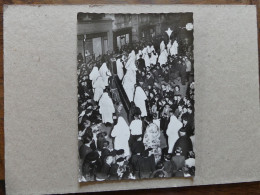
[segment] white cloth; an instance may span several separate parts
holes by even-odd
[[[142,56],[142,52],[143,51],[139,50],[137,56],[136,54],[136,59],[137,61],[140,57],[141,54]]]
[[[145,55],[144,59],[145,61],[145,65],[146,67],[150,67],[150,59],[148,55],[149,54]]]
[[[92,82],[92,86],[93,84],[98,77],[100,76],[100,74],[97,67],[96,66],[94,67],[93,68],[90,74],[89,73],[89,78]]]
[[[186,64],[186,72],[190,72],[191,70],[191,63],[187,58],[185,62]]]
[[[129,58],[133,58],[134,60],[135,56],[135,51],[133,49],[129,55]]]
[[[147,52],[149,53],[153,52],[152,51],[150,46],[147,46]]]
[[[125,91],[127,95],[130,102],[133,101],[134,92],[136,81],[136,72],[130,69],[128,69],[123,79],[122,84]]]
[[[140,86],[136,87],[136,89],[134,99],[134,103],[135,103],[137,107],[139,107],[141,111],[141,115],[142,117],[147,116],[147,113],[145,101],[147,98],[147,97],[143,89]]]
[[[94,92],[94,101],[99,101],[99,100],[103,93],[103,91],[105,88],[105,84],[101,76],[99,76],[93,84]]]
[[[182,127],[184,125],[175,117],[177,116],[172,115],[170,118],[170,123],[169,121],[168,127],[166,131],[166,133],[168,136],[168,142],[169,146],[168,153],[172,153],[172,152],[174,145],[179,137],[178,132]]]
[[[132,121],[130,125],[131,136],[132,135],[141,135],[142,133],[142,121],[140,119],[136,119]]]
[[[109,94],[105,92],[102,96],[99,101],[99,105],[100,107],[99,111],[102,116],[102,122],[105,123],[110,122],[108,123],[113,123],[113,114],[115,111],[115,110],[112,100],[108,95]]]
[[[153,44],[151,47],[151,52],[154,51],[155,51]]]
[[[102,77],[106,87],[107,85],[108,87],[108,79],[111,75],[111,73],[109,69],[107,68],[107,64],[105,63],[103,63],[99,70],[99,72]]]
[[[167,52],[170,53],[170,49],[172,46],[171,41],[171,39],[167,45]]]
[[[166,64],[168,55],[166,50],[164,49],[161,53],[159,57],[158,61],[160,64],[160,66],[164,64]]]
[[[150,60],[150,64],[156,65],[158,57],[158,55],[156,52],[155,54],[152,52]]]
[[[170,54],[173,55],[177,55],[178,53],[178,44],[176,40],[175,40],[172,45],[170,50]]]
[[[147,47],[145,47],[144,49],[143,47],[142,54],[145,55],[147,54]]]
[[[160,44],[160,53],[162,53],[162,52],[165,48],[165,44],[163,40]]]
[[[185,166],[192,167],[194,166],[195,168],[195,159],[193,158],[189,158],[185,160]]]
[[[115,138],[114,141],[114,149],[117,150],[123,149],[124,151],[125,156],[131,155],[130,154],[130,150],[128,141],[129,141],[130,136],[130,132],[129,127],[124,119],[120,116],[117,123],[114,127],[111,133],[111,136]]]
[[[123,62],[122,64],[121,59],[117,59],[116,63],[117,69],[117,74],[120,80],[122,80],[124,75],[123,68]]]

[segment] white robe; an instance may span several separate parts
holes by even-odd
[[[105,92],[102,96],[99,101],[99,105],[100,107],[99,111],[102,116],[102,122],[105,123],[110,122],[108,123],[113,123],[113,114],[115,111],[115,110],[112,100],[108,95],[109,94]]]
[[[129,58],[135,58],[135,51],[133,49],[129,55]]]
[[[137,69],[135,63],[135,58],[130,58],[127,62],[125,66],[125,67],[127,70],[131,70],[136,71]]]
[[[117,59],[116,63],[117,69],[117,74],[120,80],[122,80],[124,75],[123,68],[123,62],[122,64],[121,59]]]
[[[147,47],[146,47],[142,50],[142,54],[145,55],[147,54]]]
[[[143,89],[140,86],[136,87],[136,89],[134,99],[134,103],[135,103],[137,107],[139,107],[141,111],[141,115],[142,117],[147,116],[147,113],[145,101],[147,98],[147,97]]]
[[[117,150],[123,149],[124,151],[125,156],[131,155],[130,154],[130,149],[128,141],[129,141],[130,135],[130,131],[129,127],[124,119],[120,116],[117,123],[114,127],[111,133],[111,136],[115,138],[114,141],[114,149]]]
[[[169,41],[169,43],[167,45],[167,52],[170,53],[170,49],[172,46],[171,41]]]
[[[99,72],[102,77],[106,87],[107,85],[108,87],[108,79],[111,75],[111,73],[109,69],[107,68],[107,64],[105,63],[103,63],[99,70]]]
[[[177,55],[178,53],[178,44],[176,40],[175,40],[172,45],[170,49],[170,54],[173,55]]]
[[[90,74],[89,73],[89,78],[92,82],[92,86],[93,84],[98,77],[100,76],[100,74],[97,67],[96,66],[94,67],[93,68]]]
[[[158,57],[158,54],[157,53],[155,54],[152,53],[151,55],[150,62],[151,64],[156,65]]]
[[[145,66],[148,67],[150,67],[150,59],[147,53],[144,58],[145,62]]]
[[[154,51],[155,51],[153,44],[151,47],[151,52]]]
[[[142,56],[142,52],[143,51],[139,50],[137,56],[136,54],[136,59],[137,61],[140,57],[141,54]]]
[[[160,53],[162,53],[165,48],[165,44],[163,40],[160,44]]]
[[[168,136],[168,153],[172,153],[174,151],[172,151],[174,146],[176,142],[179,137],[178,132],[182,127],[184,125],[175,117],[177,116],[172,115],[170,118],[170,123],[169,121],[168,127],[166,131],[166,133]]]
[[[158,61],[160,64],[160,66],[164,64],[166,64],[168,55],[167,56],[167,52],[165,49],[160,55]]]
[[[149,46],[147,46],[147,50],[148,54],[152,52],[151,47]]]
[[[128,69],[123,79],[123,83],[122,81],[123,87],[127,95],[130,102],[133,101],[134,92],[135,88],[136,80],[136,72],[130,69]]]
[[[99,101],[99,100],[103,93],[103,91],[105,88],[105,84],[101,76],[99,76],[93,84],[94,92],[94,101]]]

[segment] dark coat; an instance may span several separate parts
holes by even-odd
[[[104,163],[102,167],[100,172],[105,174],[108,175],[110,171],[111,166],[106,163]]]
[[[145,149],[145,147],[143,143],[143,141],[134,141],[131,146],[132,155],[133,154],[142,153]]]
[[[143,58],[139,58],[137,62],[138,64],[138,69],[142,71],[144,71],[146,66],[145,67],[145,62]]]
[[[155,160],[154,155],[152,155],[148,157],[141,157],[138,161],[138,163],[140,171],[140,176],[141,180],[143,178],[150,178],[150,175],[154,172],[155,168]]]
[[[110,169],[109,172],[110,177],[108,178],[111,180],[118,180],[119,178],[118,173],[117,175],[117,171],[119,167],[119,165],[117,164],[112,164]]]
[[[179,137],[179,138],[176,142],[174,146],[173,151],[175,151],[177,147],[181,147],[182,151],[182,154],[185,158],[186,160],[188,157],[188,155],[189,151],[193,151],[193,147],[191,139],[186,135],[184,136]]]
[[[165,161],[164,164],[164,170],[167,174],[166,173],[166,177],[172,177],[174,169],[175,171],[176,169],[176,165],[171,161]]]

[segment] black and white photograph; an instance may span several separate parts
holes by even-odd
[[[77,16],[77,62],[78,92],[78,149],[79,167],[78,182],[117,180],[130,180],[173,177],[195,177],[195,162],[194,143],[195,139],[194,108],[194,35],[193,12],[183,13],[115,14],[97,13],[88,13],[80,12]]]

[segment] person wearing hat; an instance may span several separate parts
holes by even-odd
[[[164,163],[163,161],[164,167],[164,171],[167,173],[165,177],[172,177],[174,169],[175,170],[176,170],[175,166],[171,160],[171,155],[169,154],[165,154],[164,157]]]
[[[112,164],[109,172],[109,180],[119,180],[122,176],[123,175],[123,171],[121,170],[123,170],[124,162],[125,159],[121,157],[122,158],[119,158],[117,159],[115,164]]]
[[[155,160],[154,156],[151,151],[154,150],[151,148],[149,148],[147,149],[141,153],[141,158],[139,158],[137,164],[138,162],[139,172],[140,170],[139,175],[140,179],[146,178],[150,178],[150,177],[154,170],[155,172]]]
[[[173,175],[173,176],[178,177],[182,175],[183,174],[183,170],[182,169],[185,165],[185,158],[182,154],[182,148],[178,147],[175,150],[175,156],[173,156],[171,160],[174,166]]]
[[[100,171],[102,173],[108,176],[110,171],[111,165],[112,167],[113,160],[113,156],[108,155],[108,157],[107,155]]]
[[[167,176],[167,173],[164,169],[164,164],[162,162],[158,162],[156,166],[156,170],[154,171],[150,177],[153,178],[162,178]]]
[[[125,154],[124,149],[118,149],[120,150],[116,150],[116,159],[123,158],[125,158]]]
[[[177,148],[181,148],[182,150],[182,154],[185,158],[186,160],[188,157],[188,155],[190,151],[193,151],[193,147],[192,142],[189,136],[187,135],[186,130],[185,128],[181,128],[179,132],[179,136],[180,136],[177,140],[174,146],[173,150],[174,152]]]
[[[99,156],[97,152],[93,151],[89,153],[88,153],[85,158],[82,167],[82,174],[84,178],[88,181],[93,181],[95,180],[95,176],[101,163],[99,161]]]

